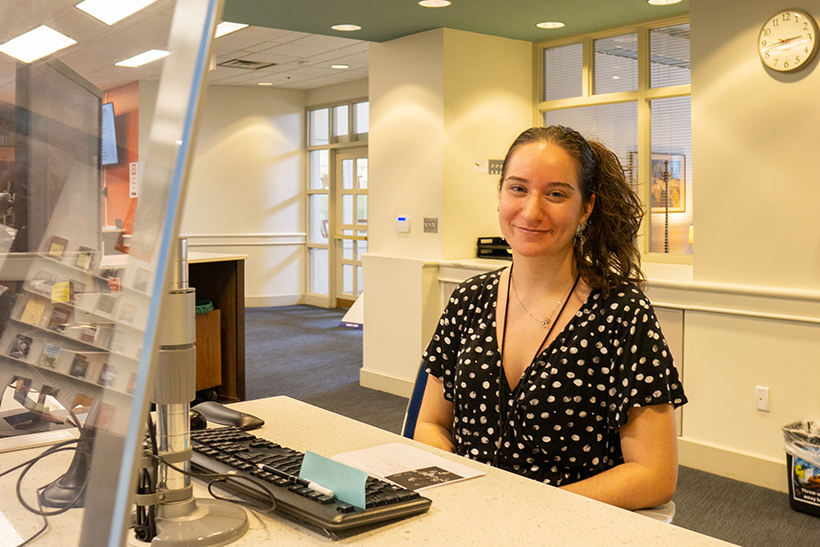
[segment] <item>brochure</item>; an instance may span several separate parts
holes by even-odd
[[[411,490],[419,491],[428,488],[484,475],[484,472],[460,464],[407,444],[399,443],[391,443],[385,445],[338,454],[331,459],[363,471],[369,474]]]

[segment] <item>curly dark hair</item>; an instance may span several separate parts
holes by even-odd
[[[558,125],[546,127],[533,127],[520,134],[510,147],[504,159],[499,186],[499,191],[504,180],[508,163],[514,152],[522,145],[535,142],[555,144],[565,150],[576,162],[583,203],[587,203],[595,195],[594,207],[581,236],[577,238],[574,248],[574,256],[580,274],[588,285],[601,291],[605,297],[623,283],[633,283],[642,288],[646,280],[640,266],[640,254],[635,243],[643,215],[641,202],[626,180],[623,168],[616,154],[597,141],[589,141],[573,129]]]

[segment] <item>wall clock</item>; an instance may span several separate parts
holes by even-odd
[[[792,72],[807,66],[817,52],[817,39],[818,27],[813,17],[807,13],[797,10],[787,10],[774,15],[765,22],[760,31],[758,42],[758,51],[761,59],[765,66],[777,72]]]

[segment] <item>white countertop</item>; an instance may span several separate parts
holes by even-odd
[[[300,451],[310,450],[326,456],[396,441],[411,444],[486,472],[485,476],[426,490],[423,494],[434,502],[428,512],[333,541],[322,533],[279,515],[249,514],[250,529],[235,546],[347,544],[381,546],[395,545],[430,546],[514,546],[619,547],[630,546],[653,547],[716,547],[730,544],[643,516],[578,496],[535,481],[437,450],[371,426],[363,424],[286,397],[275,397],[238,403],[231,406],[266,419],[265,427],[252,432]],[[38,530],[43,520],[23,511],[13,494],[17,472],[0,480],[0,488],[9,494],[0,498],[0,536],[4,541],[10,537],[9,527],[24,539]],[[65,546],[78,544],[81,510],[74,510],[49,520],[51,528],[33,546]],[[31,493],[67,467],[71,454],[62,453],[52,461],[36,468],[26,480],[24,492]],[[38,450],[0,454],[0,469],[7,469]],[[207,497],[202,482],[195,483],[196,496]]]

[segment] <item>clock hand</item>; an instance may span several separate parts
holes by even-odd
[[[767,47],[766,49],[770,49],[784,45],[788,44],[794,40],[803,38],[802,34],[796,36],[784,39],[779,39],[778,37],[778,43],[773,44]]]

